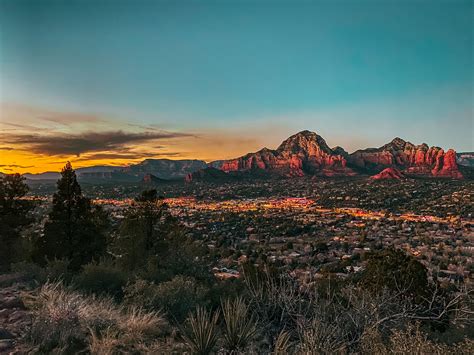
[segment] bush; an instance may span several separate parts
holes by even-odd
[[[85,265],[82,272],[74,279],[76,287],[81,290],[98,295],[102,295],[107,294],[117,299],[121,299],[123,295],[123,289],[127,282],[127,274],[114,265],[106,263],[98,263],[100,264],[90,263],[92,264]]]
[[[53,282],[61,280],[66,283],[71,280],[72,276],[68,269],[69,264],[67,260],[63,259],[53,259],[55,260],[48,261],[44,267],[34,263],[28,262],[21,262],[12,264],[12,271],[20,273],[24,275],[27,280],[34,281],[40,284],[44,284],[48,281]]]
[[[192,277],[177,276],[170,281],[164,282],[157,285],[143,280],[137,280],[135,283],[127,285],[124,291],[125,297],[125,303],[131,305],[138,304],[150,310],[164,310],[173,318],[179,322],[185,319],[189,312],[194,309],[199,305],[206,303],[207,288],[201,285]]]

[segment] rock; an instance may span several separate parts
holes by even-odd
[[[347,159],[341,154],[337,154],[326,144],[325,140],[314,132],[306,131],[302,131],[288,138],[275,150],[264,148],[257,152],[248,154],[239,158],[222,161],[218,167],[225,172],[240,171],[262,170],[285,176],[322,175],[328,176],[341,175],[355,175],[356,173],[351,169],[347,167]],[[339,148],[337,152],[342,152]]]
[[[0,340],[3,339],[13,339],[14,337],[12,333],[7,330],[3,328],[0,328]]]
[[[437,177],[446,177],[458,179],[463,178],[456,161],[456,152],[451,149],[446,152],[441,148],[437,147],[429,147],[425,143],[417,146],[400,138],[396,138],[389,143],[379,148],[371,148],[354,152],[348,158],[349,163],[360,168],[369,170],[381,171],[388,167],[396,168],[410,174]]]
[[[396,179],[398,180],[404,178],[404,176],[398,169],[394,168],[386,168],[381,172],[375,175],[370,177],[371,180],[377,180],[392,179]]]
[[[188,174],[185,179],[186,182],[199,181],[221,181],[229,179],[230,177],[227,173],[221,170],[211,167],[207,167],[209,168],[202,169],[197,171],[193,173]]]
[[[147,175],[146,173],[142,179],[142,182],[146,184],[155,184],[166,183],[170,181],[168,180],[162,179],[155,176],[156,175],[150,174],[148,173]]]
[[[25,309],[25,306],[23,302],[20,298],[16,297],[4,297],[0,299],[0,309],[13,309],[11,308]]]
[[[12,349],[14,345],[14,342],[15,341],[7,339],[9,340],[0,340],[0,353],[6,352],[8,350]]]
[[[24,312],[20,311],[14,311],[8,318],[10,323],[13,323],[23,319],[25,315]]]

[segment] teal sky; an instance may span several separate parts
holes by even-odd
[[[0,100],[4,102],[78,113],[95,113],[133,124],[160,127],[168,130],[199,132],[218,130],[251,134],[254,126],[266,132],[261,144],[272,145],[289,135],[303,129],[314,130],[327,139],[331,145],[342,145],[350,150],[370,146],[378,146],[397,136],[419,143],[452,147],[460,151],[474,151],[473,112],[473,1],[375,1],[233,1],[229,0],[211,1],[102,1],[0,0]]]

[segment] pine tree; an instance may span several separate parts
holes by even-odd
[[[57,183],[57,191],[53,196],[53,206],[44,227],[44,235],[37,240],[36,257],[40,263],[49,258],[68,259],[71,270],[77,270],[83,265],[105,254],[106,244],[105,231],[107,223],[106,215],[100,206],[94,206],[89,199],[83,196],[74,170],[68,161],[61,173],[61,177]]]
[[[159,222],[163,216],[169,216],[168,209],[162,198],[158,197],[156,190],[146,190],[136,197],[134,202],[130,208],[126,211],[126,217],[122,223],[120,229],[120,235],[116,245],[118,249],[117,252],[122,255],[121,260],[124,267],[131,270],[139,268],[146,264],[147,260],[150,255],[156,255],[157,251],[163,248],[163,239],[167,225]]]
[[[24,182],[24,178],[17,174],[13,174],[0,177],[0,270],[8,270],[11,263],[21,259],[21,230],[26,227],[33,221],[29,215],[29,211],[33,208],[33,204],[23,198],[28,191],[28,187]]]

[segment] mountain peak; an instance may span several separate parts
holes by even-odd
[[[400,148],[403,149],[403,148],[407,142],[399,137],[395,137],[390,143],[390,144]]]
[[[323,138],[315,133],[307,130],[305,130],[295,134],[291,136],[281,143],[281,144],[277,149],[278,152],[296,153],[304,153],[307,155],[314,155],[318,151],[322,151],[327,153],[331,153],[331,150]]]

